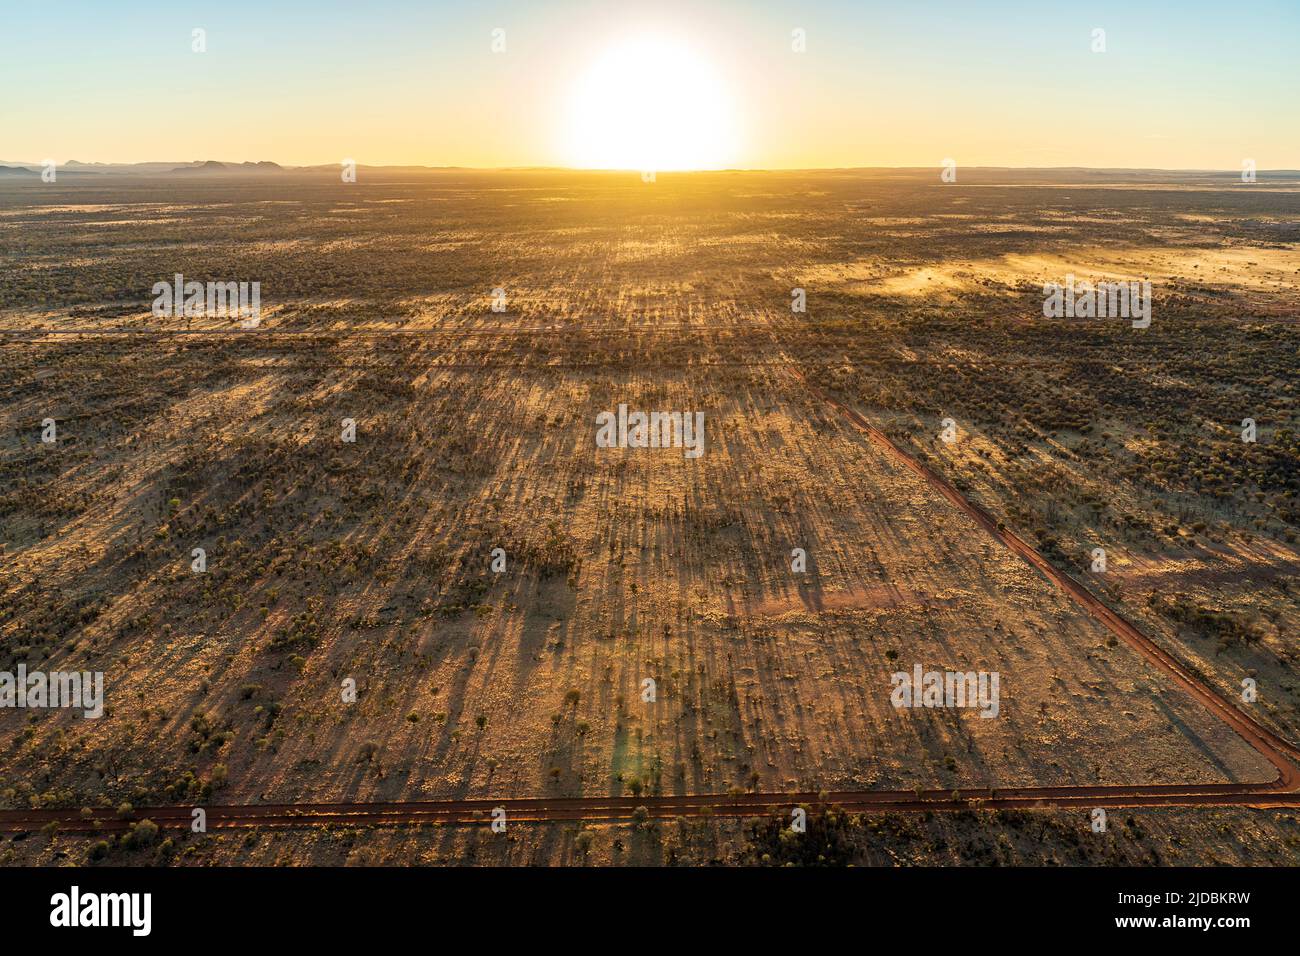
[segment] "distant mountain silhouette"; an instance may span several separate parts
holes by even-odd
[[[0,165],[0,176],[26,176],[30,177],[39,176],[39,172],[19,166],[8,166]]]
[[[270,161],[231,163],[209,160],[192,165],[173,168],[170,172],[174,173],[193,174],[257,173],[272,173],[283,172],[284,168],[278,164]]]

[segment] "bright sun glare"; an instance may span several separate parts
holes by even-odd
[[[583,168],[655,171],[722,168],[735,156],[735,134],[733,110],[723,82],[707,60],[685,44],[664,37],[642,36],[612,45],[580,75],[570,99],[564,147],[569,164]]]

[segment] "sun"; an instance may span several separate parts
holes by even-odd
[[[580,74],[569,98],[562,147],[569,165],[580,168],[655,171],[723,168],[734,159],[736,140],[734,109],[723,80],[707,59],[683,42],[663,36],[643,35],[613,43]]]

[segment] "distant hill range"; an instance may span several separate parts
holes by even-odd
[[[268,161],[235,163],[228,163],[211,160],[177,167],[169,171],[173,173],[194,174],[257,174],[266,173],[271,174],[285,172],[284,168],[276,163]]]
[[[235,163],[211,160],[186,162],[147,162],[127,164],[70,161],[56,165],[57,176],[114,175],[148,175],[152,176],[177,174],[189,176],[198,175],[272,175],[281,174],[289,170],[277,163],[268,161]],[[38,176],[43,168],[42,163],[0,161],[0,176]]]
[[[213,160],[125,163],[103,163],[71,160],[56,167],[58,177],[68,176],[107,175],[117,176],[130,175],[197,177],[195,176],[220,176],[243,177],[264,175],[273,176],[288,174],[315,174],[322,173],[338,177],[342,164],[322,164],[306,166],[286,166],[270,161],[229,162]],[[0,159],[0,176],[22,176],[39,175],[43,168],[43,163],[6,161]],[[412,172],[433,172],[462,169],[459,167],[409,166],[379,166],[357,165],[359,171]]]
[[[56,166],[57,175],[61,180],[64,176],[83,178],[88,176],[217,177],[240,177],[323,174],[338,177],[342,168],[342,164],[321,164],[306,166],[284,166],[272,161],[231,162],[212,160],[198,160],[187,162],[100,163],[71,160]],[[363,172],[372,171],[388,173],[431,173],[465,169],[463,167],[402,165],[388,166],[357,165],[357,170]],[[5,161],[0,159],[0,177],[39,177],[43,163]]]

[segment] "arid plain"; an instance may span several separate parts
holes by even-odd
[[[352,185],[324,173],[0,181],[0,668],[103,671],[106,713],[0,711],[0,805],[140,818],[135,807],[302,802],[1266,782],[1277,772],[1235,731],[855,426],[843,410],[854,410],[1185,663],[1206,685],[1291,743],[1300,742],[1299,426],[1300,180],[1149,172],[972,170],[945,184],[933,170],[658,174],[368,170]],[[49,830],[5,841],[0,862],[688,862],[816,862],[772,820],[560,823],[385,830],[109,837],[101,844]],[[1295,810],[1216,808],[1119,810],[1101,835],[1082,811],[819,815],[809,825],[830,862],[1288,862],[1300,851]],[[261,322],[250,330],[223,316],[158,319],[150,289],[174,276],[261,283]],[[914,668],[998,673],[999,711],[895,708],[890,674]],[[1150,281],[1152,320],[1043,317],[1044,284],[1067,279]],[[597,447],[597,415],[620,407],[704,414],[704,450]]]

